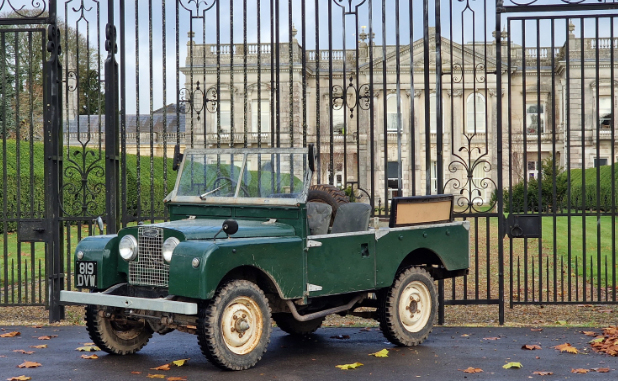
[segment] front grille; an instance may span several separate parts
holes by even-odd
[[[136,260],[129,263],[129,284],[136,285],[168,287],[169,267],[164,261],[162,255],[163,233],[163,229],[151,227],[138,227],[138,254]]]

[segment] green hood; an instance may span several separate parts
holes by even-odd
[[[175,230],[181,232],[185,236],[187,240],[197,240],[212,239],[220,230],[224,220],[212,219],[194,219],[190,220],[181,220],[151,225],[148,226],[158,227]],[[281,223],[274,223],[258,221],[244,220],[236,220],[239,226],[238,232],[230,237],[235,238],[272,237],[296,236],[293,226]],[[217,239],[221,239],[226,238],[226,234],[222,232],[217,235]]]

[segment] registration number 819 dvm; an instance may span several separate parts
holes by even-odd
[[[96,287],[97,262],[93,261],[84,261],[80,262],[77,262],[77,269],[76,287]]]

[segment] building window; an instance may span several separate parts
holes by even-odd
[[[545,132],[545,109],[543,105],[533,104],[527,104],[526,109],[526,126],[528,134],[537,134],[540,130],[541,134]]]
[[[597,167],[604,166],[608,165],[608,161],[607,158],[594,158],[594,165],[595,169]]]
[[[345,134],[345,127],[344,123],[345,119],[345,107],[341,107],[341,108],[337,110],[335,109],[332,110],[333,120],[333,132],[336,134],[341,134],[341,135]]]
[[[398,98],[397,94],[390,94],[387,99],[387,131],[396,131],[402,128],[403,124],[402,118],[402,114],[397,112],[397,102]]]
[[[215,134],[217,131],[217,118],[220,114],[220,128],[222,133],[229,133],[231,126],[231,104],[229,100],[223,100],[219,102],[219,110],[214,114],[214,118],[215,122],[214,126]]]
[[[466,129],[468,133],[486,133],[485,112],[485,98],[479,93],[473,93],[468,96],[466,104]]]
[[[393,162],[388,162],[387,173],[388,178],[387,183],[389,194],[389,199],[393,197],[398,197],[399,181],[399,162],[395,161]]]
[[[431,188],[432,194],[439,194],[438,189],[438,174],[437,176],[438,170],[437,165],[437,161],[432,161],[431,164]]]
[[[436,133],[437,131],[437,123],[436,116],[437,118],[436,107],[436,94],[434,93],[430,95],[430,133]]]
[[[539,171],[538,161],[528,161],[527,164],[527,170],[529,180],[538,179]]]
[[[611,96],[599,96],[599,124],[601,129],[609,129],[611,123],[613,107],[612,103]]]
[[[250,131],[257,133],[258,131],[258,114],[262,115],[261,116],[260,121],[262,133],[270,133],[270,104],[268,100],[261,100],[260,104],[256,99],[252,103],[252,110],[251,108],[252,116],[252,130]],[[258,105],[261,105],[260,110],[258,110]]]

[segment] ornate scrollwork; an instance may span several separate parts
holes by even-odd
[[[0,0],[0,11],[4,8],[5,4],[9,6],[14,13],[21,17],[26,18],[38,18],[46,12],[48,8],[48,5],[46,1],[31,0],[31,7],[26,8],[26,5],[22,5],[21,7],[17,7],[9,0]]]
[[[485,65],[484,63],[480,63],[475,66],[475,80],[480,83],[484,83],[486,79],[485,76]]]
[[[182,88],[179,92],[179,96],[178,101],[180,105],[189,105],[189,107],[184,107],[185,113],[189,113],[189,110],[196,112],[198,121],[201,120],[201,112],[205,109],[211,113],[217,112],[218,102],[216,87],[212,87],[205,91],[200,88],[200,81],[197,81],[196,85],[196,89],[192,91],[186,88]]]
[[[357,13],[351,9],[353,8],[357,8],[362,5],[367,1],[365,0],[333,0],[335,4],[343,8],[346,14],[354,14]],[[347,10],[346,7],[346,1],[347,3]]]
[[[62,53],[61,44],[61,36],[60,29],[55,25],[49,25],[47,30],[48,34],[47,33],[48,40],[46,48],[49,53],[51,53],[51,60],[57,59],[58,56]]]
[[[339,110],[345,106],[350,112],[350,118],[354,117],[353,112],[357,105],[364,110],[368,110],[370,106],[370,88],[368,84],[364,84],[357,90],[353,83],[354,76],[352,74],[349,78],[349,83],[345,90],[340,85],[334,85],[331,90],[332,98],[332,108],[335,110]]]
[[[457,198],[457,204],[462,210],[456,213],[480,213],[492,208],[496,205],[496,200],[486,203],[481,194],[481,190],[487,190],[491,187],[496,188],[496,184],[493,179],[487,176],[480,178],[474,179],[475,170],[480,167],[485,174],[491,173],[492,165],[486,158],[487,154],[482,154],[479,147],[468,148],[462,146],[459,150],[460,154],[452,154],[457,158],[447,165],[449,172],[454,173],[458,172],[462,168],[466,174],[466,179],[464,183],[458,178],[450,178],[444,185],[445,190],[449,184],[452,190],[459,191],[460,197]],[[478,150],[479,157],[472,160],[472,153]],[[467,158],[463,157],[467,152]]]
[[[117,33],[115,25],[107,23],[106,27],[106,31],[105,50],[111,54],[116,54],[118,50],[118,45],[117,47],[116,39]],[[113,46],[113,51],[112,49]]]
[[[457,62],[454,62],[452,66],[452,78],[454,83],[460,83],[463,79],[464,75],[463,68],[461,64]]]
[[[101,208],[101,199],[97,200],[97,196],[105,193],[105,187],[104,182],[105,176],[105,172],[101,164],[102,162],[101,158],[96,156],[95,152],[85,150],[87,143],[82,143],[84,150],[75,150],[72,154],[65,158],[65,166],[63,172],[64,182],[60,193],[63,197],[62,202],[60,206],[65,216],[84,216],[93,217],[99,215],[104,212]]]
[[[593,3],[601,3],[610,2],[612,3],[616,1],[614,0],[558,0],[562,3],[569,5],[576,5],[581,4],[586,2]],[[540,0],[522,0],[524,1],[508,0],[511,1],[509,2],[517,6],[523,7],[532,5],[538,2]]]
[[[185,1],[181,0],[179,0],[179,4],[186,10],[190,12],[194,11],[190,8],[192,4],[195,9],[196,14],[200,14],[201,12],[205,12],[209,10],[216,4],[217,0],[190,0],[186,1],[186,5],[185,6]],[[200,9],[203,4],[204,8],[200,10]]]
[[[76,72],[74,71],[68,71],[67,74],[67,85],[66,87],[68,91],[73,92],[77,90],[77,86],[78,80],[77,81],[78,76]]]

